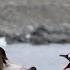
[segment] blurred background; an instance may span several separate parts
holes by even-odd
[[[39,70],[62,70],[64,65],[67,61],[62,58],[59,57],[60,54],[65,54],[69,53],[70,49],[70,31],[70,0],[0,0],[0,32],[1,42],[1,47],[2,47],[6,49],[7,55],[10,60],[11,61],[17,64],[26,66],[27,67],[32,66],[32,65],[37,67],[38,69]],[[3,43],[4,46],[2,46]],[[19,61],[20,60],[22,61]]]
[[[34,44],[34,43],[43,44],[49,43],[51,42],[56,43],[54,42],[59,43],[70,42],[70,1],[68,0],[19,0],[21,1],[17,0],[0,0],[0,35],[3,36],[7,37],[8,44],[9,43],[18,42],[22,41],[20,42],[30,42]]]

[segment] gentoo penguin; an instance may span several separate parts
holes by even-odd
[[[69,64],[67,65],[66,66],[64,69],[65,70],[69,68],[70,68],[70,53],[66,54],[68,55],[58,55],[65,58],[69,61]]]

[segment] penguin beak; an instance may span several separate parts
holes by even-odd
[[[62,57],[66,57],[66,55],[58,55]]]

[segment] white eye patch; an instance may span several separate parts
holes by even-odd
[[[68,58],[70,58],[70,54],[68,54]]]

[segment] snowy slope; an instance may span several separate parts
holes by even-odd
[[[70,44],[55,44],[45,45],[37,46],[33,46],[29,44],[16,44],[14,45],[10,45],[8,46],[6,52],[7,50],[7,55],[9,59],[9,60],[11,63],[15,63],[19,65],[23,65],[24,67],[28,68],[32,66],[36,66],[37,68],[37,70],[63,70],[64,66],[69,62],[64,58],[58,56],[61,54],[66,54],[70,52]]]

